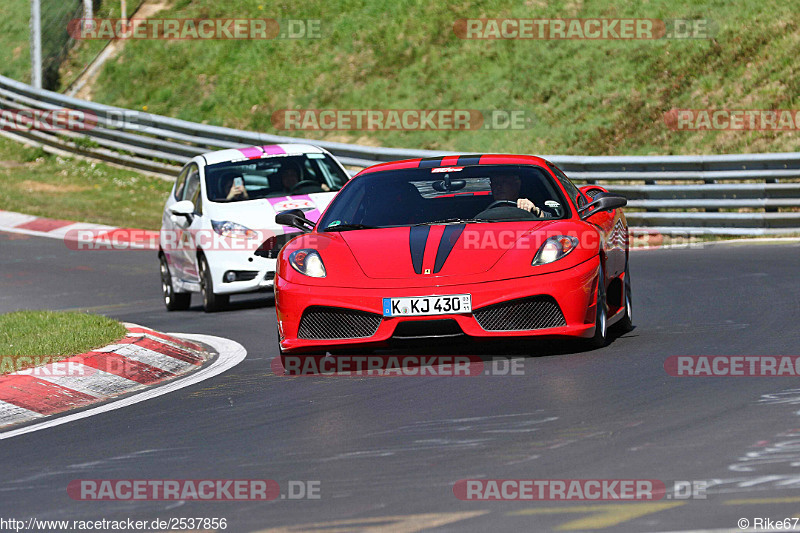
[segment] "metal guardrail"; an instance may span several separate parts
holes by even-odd
[[[630,198],[626,213],[631,225],[665,233],[751,235],[800,233],[800,152],[790,153],[741,154],[698,156],[543,156],[556,164],[578,183],[601,184]],[[82,131],[61,131],[31,130],[6,132],[7,136],[40,144],[46,147],[174,178],[179,167],[195,155],[217,149],[278,143],[309,142],[327,149],[348,166],[359,167],[401,159],[449,155],[453,152],[370,147],[245,131],[198,123],[95,103],[39,89],[0,75],[0,109],[18,110],[31,109],[51,110],[68,109],[94,113],[98,126]]]

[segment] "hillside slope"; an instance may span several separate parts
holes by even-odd
[[[503,0],[446,5],[421,1],[309,0],[297,3],[244,0],[178,0],[157,18],[288,18],[321,20],[322,38],[292,40],[128,41],[119,57],[107,64],[92,90],[96,101],[214,124],[296,136],[376,145],[470,151],[494,151],[557,154],[676,154],[781,151],[797,151],[797,132],[681,132],[668,129],[662,115],[672,108],[797,109],[800,92],[800,12],[789,2],[746,0],[734,4],[718,0],[654,0],[610,6],[604,1],[528,1],[523,5]],[[525,110],[534,117],[530,128],[516,131],[376,131],[287,132],[274,129],[270,116],[278,109],[429,109]],[[481,17],[707,19],[715,34],[711,39],[633,40],[464,40],[453,32],[456,19]]]

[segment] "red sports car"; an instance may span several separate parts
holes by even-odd
[[[456,336],[491,338],[561,336],[581,338],[594,347],[604,346],[609,325],[631,328],[631,286],[628,265],[628,227],[621,209],[627,200],[593,184],[578,189],[556,165],[535,156],[485,154],[406,160],[376,165],[363,170],[342,188],[316,224],[305,219],[301,210],[284,211],[275,218],[279,223],[301,229],[304,233],[288,242],[279,254],[275,282],[275,303],[281,352],[301,354],[368,346],[384,346],[401,339]]]

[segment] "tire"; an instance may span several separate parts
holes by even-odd
[[[623,317],[615,326],[622,332],[628,332],[633,329],[632,316],[632,299],[631,280],[627,261],[624,276],[624,289],[623,302],[625,313]]]
[[[168,311],[172,311],[185,310],[189,308],[191,303],[191,293],[178,293],[174,291],[168,263],[164,255],[159,255],[162,292],[163,300]]]
[[[229,304],[229,295],[222,295],[214,293],[213,286],[213,282],[206,258],[201,254],[198,259],[200,284],[204,311],[208,313],[219,311]]]
[[[593,349],[601,348],[606,345],[608,340],[607,335],[607,310],[605,285],[603,281],[604,277],[604,271],[601,264],[599,273],[597,295],[595,332],[594,336],[587,340],[587,346]]]

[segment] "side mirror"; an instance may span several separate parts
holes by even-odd
[[[188,223],[194,217],[194,203],[189,200],[184,200],[176,203],[172,205],[169,209],[170,214],[177,217],[184,217]]]
[[[585,220],[599,212],[612,210],[623,207],[627,205],[627,199],[623,196],[610,193],[599,193],[593,201],[579,209],[580,219]]]
[[[292,210],[283,211],[276,214],[275,218],[275,222],[281,225],[293,227],[303,232],[309,232],[313,229],[315,224],[306,218],[302,210],[298,209],[290,209]]]
[[[169,209],[170,212],[175,215],[188,216],[192,216],[194,212],[194,203],[189,200],[184,200],[176,203],[172,205]]]

